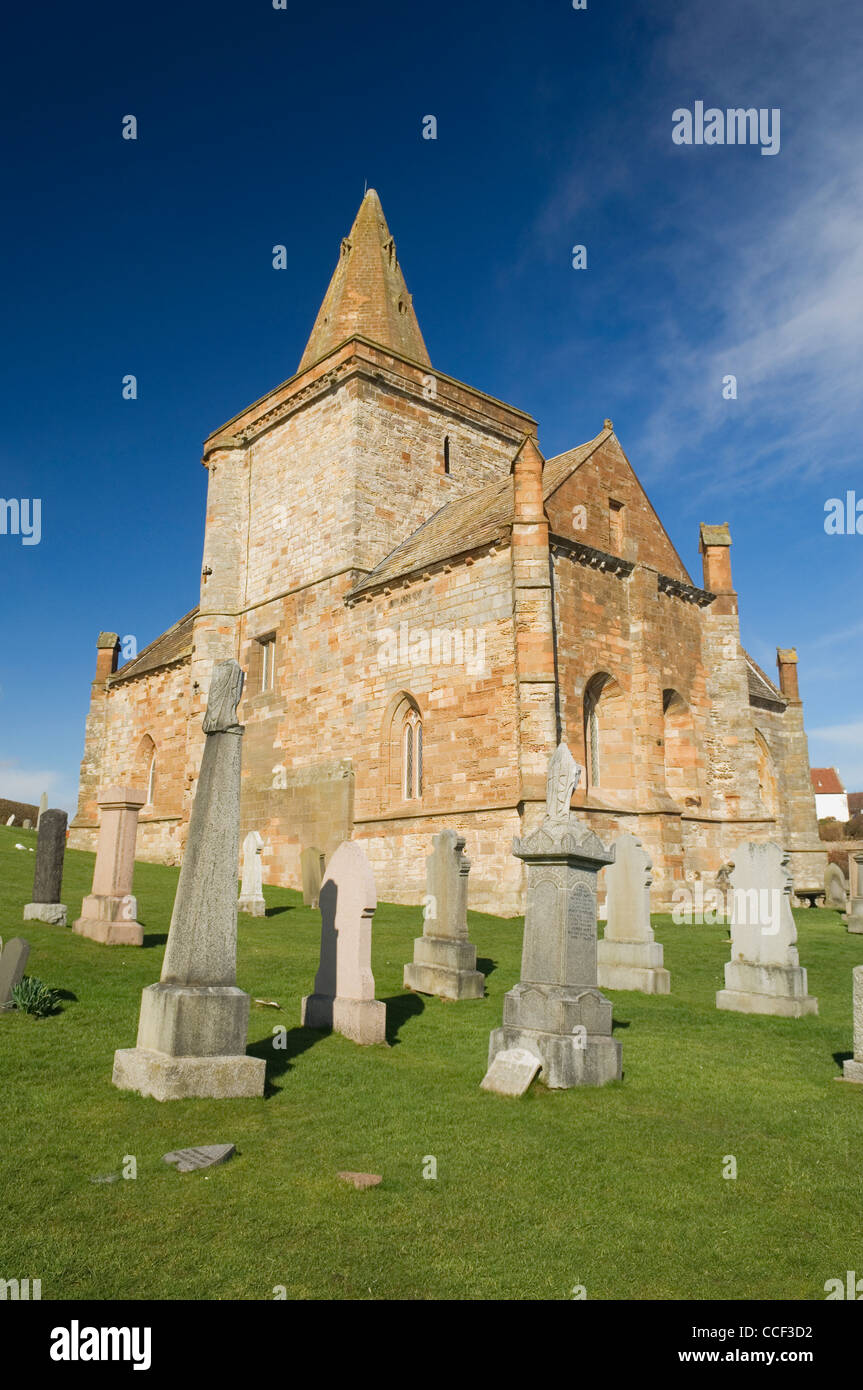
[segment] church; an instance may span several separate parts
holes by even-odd
[[[670,909],[675,888],[707,886],[744,840],[774,840],[786,850],[796,887],[819,885],[827,861],[818,834],[794,649],[779,648],[774,682],[741,647],[728,523],[700,525],[701,582],[689,576],[607,418],[593,439],[545,459],[533,417],[433,368],[377,193],[369,189],[347,237],[295,375],[210,434],[202,451],[209,487],[199,603],[123,666],[116,632],[99,634],[72,846],[95,848],[100,788],[130,784],[147,794],[138,829],[138,858],[177,864],[182,856],[203,746],[202,722],[214,662],[235,657],[244,668],[242,836],[254,828],[264,837],[263,881],[297,888],[303,847],[330,853],[347,837],[363,843],[382,900],[420,903],[433,834],[452,827],[467,839],[471,907],[507,916],[524,910],[523,864],[510,851],[543,818],[547,761],[563,740],[584,769],[571,808],[607,844],[622,830],[634,833],[651,853],[653,910]]]

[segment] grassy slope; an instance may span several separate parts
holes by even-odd
[[[270,1091],[264,1100],[157,1102],[114,1090],[110,1081],[114,1048],[134,1045],[141,988],[158,979],[178,871],[141,864],[135,886],[149,938],[144,949],[106,948],[53,927],[20,921],[30,895],[34,856],[13,846],[35,843],[35,833],[0,827],[0,936],[26,935],[33,947],[27,972],[75,995],[53,1019],[0,1015],[0,1182],[5,1210],[0,1236],[0,1277],[42,1277],[44,1298],[267,1298],[282,1284],[290,1298],[568,1298],[574,1284],[585,1284],[589,1298],[824,1298],[824,1280],[863,1268],[861,1143],[863,1088],[833,1082],[851,1045],[851,967],[863,960],[863,943],[847,935],[836,913],[798,913],[801,957],[821,1006],[819,1017],[796,1021],[718,1013],[712,1004],[728,954],[724,927],[676,927],[665,917],[655,922],[673,982],[669,998],[615,992],[616,1035],[623,1041],[625,1080],[603,1089],[552,1093],[537,1085],[520,1101],[482,1093],[489,1032],[501,1019],[502,995],[518,978],[522,924],[470,913],[471,935],[488,975],[488,998],[456,1004],[404,994],[401,973],[420,928],[420,910],[382,904],[375,916],[373,958],[378,997],[387,1000],[391,1047],[366,1049],[298,1026],[300,996],[311,989],[317,962],[319,918],[288,890],[266,889],[271,915],[264,921],[240,918],[238,984],[252,995],[280,1001],[281,1012],[252,1006],[249,1049],[269,1061]],[[178,1175],[160,1156],[179,1146],[233,1141],[239,1156],[209,1173]],[[69,852],[63,894],[73,920],[92,878],[92,855]],[[384,1174],[381,1188],[359,1193],[335,1177],[343,1167]],[[90,1176],[121,1172],[125,1154],[137,1157],[137,1180],[94,1185]],[[288,1028],[288,1050],[273,1051],[270,1030],[279,1022]],[[737,1156],[738,1180],[722,1180],[722,1159]],[[438,1180],[421,1177],[425,1155],[437,1157]]]

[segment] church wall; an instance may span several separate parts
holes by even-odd
[[[98,789],[116,785],[130,785],[146,792],[149,758],[141,755],[141,743],[148,735],[155,745],[156,763],[154,806],[144,808],[139,818],[136,858],[147,861],[178,863],[184,838],[183,819],[188,813],[185,798],[186,737],[189,690],[189,663],[185,661],[124,682],[110,684],[105,692],[98,751]],[[68,841],[72,848],[96,850],[99,818],[95,797],[80,808]]]

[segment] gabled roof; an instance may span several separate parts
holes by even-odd
[[[433,564],[468,553],[501,537],[513,525],[514,513],[513,477],[509,475],[448,503],[383,559],[374,570],[356,585],[348,597],[354,597],[389,581],[424,569]],[[546,461],[543,472],[543,495],[546,500],[612,433],[605,428],[595,439]]]
[[[199,610],[197,606],[142,650],[133,660],[127,663],[109,678],[112,683],[140,676],[184,659],[191,655],[193,644],[194,622]]]
[[[841,783],[837,770],[833,767],[827,768],[810,768],[810,774],[814,791],[818,794],[832,794],[843,795],[845,790]]]
[[[787,708],[787,701],[781,692],[749,654],[744,649],[743,654],[747,664],[748,687],[750,699],[767,701],[782,707]]]
[[[431,366],[430,361],[377,192],[370,188],[364,197],[349,235],[342,240],[340,256],[298,368],[301,372],[352,336],[361,335],[422,365]]]

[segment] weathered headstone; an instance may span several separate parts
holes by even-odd
[[[22,828],[26,830],[32,829],[32,821],[28,818],[22,822]]]
[[[598,989],[596,956],[597,936],[596,896],[597,872],[615,858],[588,827],[573,818],[569,809],[572,792],[582,772],[563,743],[550,760],[547,785],[547,814],[540,827],[523,839],[514,839],[512,852],[527,865],[527,900],[520,981],[504,998],[503,1026],[490,1033],[489,1069],[499,1052],[516,1048],[528,1050],[542,1062],[542,1080],[551,1088],[604,1084],[621,1077],[621,1045],[612,1036],[612,1004]]]
[[[22,980],[30,950],[29,942],[21,938],[15,938],[3,945],[0,941],[0,1013],[13,1008],[12,991]]]
[[[638,839],[629,833],[623,833],[614,840],[615,858],[606,870],[606,924],[604,937],[597,945],[598,983],[601,988],[635,990],[650,994],[670,993],[670,975],[663,965],[663,946],[656,942],[650,923],[650,890],[652,867],[650,857]]]
[[[467,910],[467,895],[470,861],[464,857],[465,837],[446,828],[433,837],[433,853],[427,857],[426,902],[423,935],[414,941],[414,962],[404,967],[404,986],[415,991],[454,1000],[484,998],[485,976],[476,969],[476,948],[468,941]]]
[[[175,1098],[261,1096],[265,1082],[265,1061],[245,1054],[250,997],[236,986],[237,914],[236,869],[238,863],[242,734],[236,712],[243,685],[243,671],[235,660],[225,660],[214,667],[203,727],[206,739],[160,981],[143,989],[136,1048],[115,1052],[113,1079],[114,1085],[162,1100]]]
[[[716,890],[721,896],[723,915],[727,919],[729,915],[729,897],[731,889],[731,881],[732,863],[723,863],[717,872],[714,881]]]
[[[319,901],[321,885],[325,871],[325,855],[315,847],[306,847],[301,854],[301,866],[303,901],[304,905],[315,908],[319,907]]]
[[[97,797],[101,814],[93,881],[91,894],[84,898],[80,918],[73,923],[73,932],[105,944],[143,945],[143,927],[137,920],[138,905],[132,893],[138,818],[141,807],[146,803],[146,792],[125,786],[115,786],[101,791]]]
[[[852,973],[853,987],[853,1059],[845,1060],[843,1064],[843,1076],[845,1080],[863,1083],[863,965],[854,968]]]
[[[362,846],[355,841],[344,841],[331,857],[321,888],[320,907],[322,922],[320,961],[312,995],[302,998],[301,1023],[310,1028],[331,1028],[361,1045],[385,1042],[386,1005],[374,998],[375,985],[371,967],[371,943],[372,921],[377,901],[372,871]]]
[[[57,809],[46,810],[40,817],[35,863],[33,901],[24,907],[23,920],[37,920],[56,925],[67,926],[67,908],[60,902],[66,841],[67,813]]]
[[[863,934],[863,852],[853,852],[849,857],[850,863],[853,867],[852,880],[855,895],[851,897],[846,925],[849,932],[853,934]]]
[[[8,817],[6,823],[7,827],[13,826],[15,822],[15,818],[14,813]]]
[[[824,882],[825,896],[824,907],[843,912],[847,911],[848,886],[841,868],[836,863],[828,863],[825,871]]]
[[[223,1163],[229,1160],[237,1152],[234,1144],[221,1144],[179,1150],[163,1155],[163,1162],[175,1165],[178,1172],[188,1172]]]
[[[47,792],[43,792],[41,796],[37,817],[36,827],[37,831],[40,829],[41,821],[43,814],[48,808],[48,801]]]
[[[266,905],[262,890],[262,862],[261,858],[264,842],[259,832],[254,830],[248,833],[243,842],[243,865],[241,891],[238,902],[238,910],[256,917],[264,917],[266,913]]]
[[[769,843],[745,843],[735,851],[732,877],[731,960],[725,965],[725,988],[716,994],[716,1008],[749,1013],[759,1013],[795,1017],[818,1013],[817,999],[807,993],[807,971],[800,965],[796,946],[797,934],[791,907],[792,880],[787,868],[788,856],[777,844]]]
[[[503,1095],[519,1096],[525,1093],[542,1065],[537,1055],[522,1048],[500,1050],[495,1056],[481,1084],[481,1088]]]

